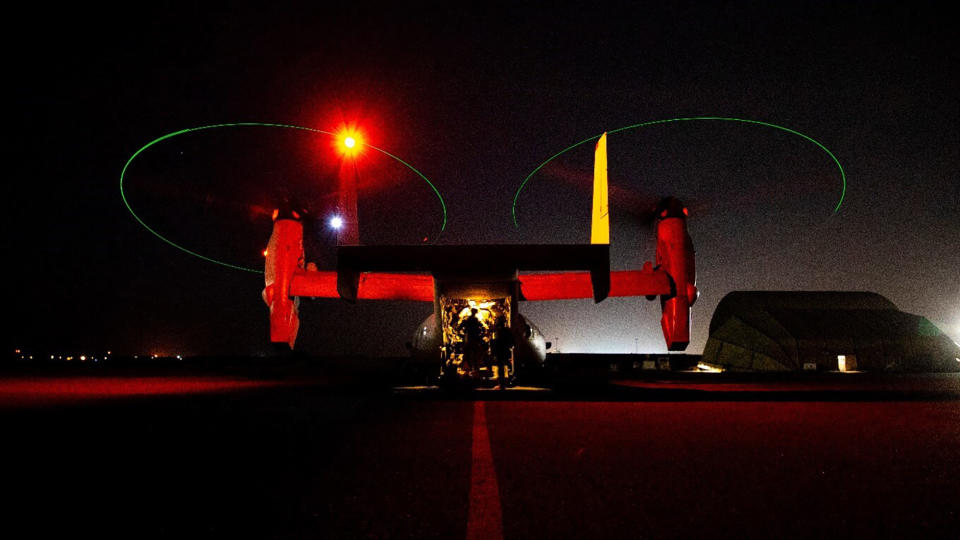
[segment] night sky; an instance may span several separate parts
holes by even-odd
[[[571,144],[608,130],[652,120],[699,116],[739,117],[777,124],[805,133],[833,152],[846,171],[847,196],[836,214],[842,180],[834,160],[811,142],[772,128],[729,122],[680,122],[618,133],[609,139],[613,268],[633,268],[653,258],[653,239],[635,215],[657,196],[674,195],[689,203],[701,296],[694,309],[693,353],[703,350],[712,309],[732,290],[869,290],[883,294],[905,311],[926,316],[960,342],[960,112],[956,29],[942,6],[921,2],[696,2],[566,7],[493,5],[469,11],[438,5],[380,7],[365,3],[272,3],[265,6],[212,8],[159,3],[126,9],[25,7],[8,14],[5,35],[12,122],[8,132],[7,284],[14,301],[8,347],[170,354],[253,354],[270,351],[261,276],[200,261],[159,241],[132,218],[119,196],[119,174],[130,155],[160,135],[186,128],[228,122],[271,122],[334,130],[343,122],[359,124],[370,143],[403,158],[434,182],[447,204],[448,223],[440,235],[440,205],[428,185],[399,164],[372,150],[359,160],[361,240],[367,243],[561,243],[589,241],[591,143],[575,149],[536,174],[518,198],[519,230],[512,223],[511,203],[523,179],[543,161]],[[325,137],[275,128],[233,128],[186,135],[154,146],[133,163],[127,179],[131,203],[150,225],[191,249],[240,265],[260,265],[271,222],[260,212],[285,195],[304,200],[320,218],[329,209],[336,160]],[[663,352],[658,303],[639,298],[531,303],[520,307],[563,352]],[[426,303],[311,301],[302,303],[299,348],[310,353],[399,355],[412,330],[433,309]],[[329,231],[312,224],[309,243],[322,268],[332,268]]]

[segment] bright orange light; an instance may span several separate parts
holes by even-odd
[[[264,257],[267,257],[268,255],[268,249],[264,249],[262,253]]]
[[[351,157],[356,155],[360,149],[359,146],[359,136],[350,132],[349,134],[345,134],[340,137],[341,153]]]
[[[354,127],[344,127],[337,132],[335,141],[338,152],[348,157],[354,157],[362,151],[363,144],[363,137],[359,130]]]

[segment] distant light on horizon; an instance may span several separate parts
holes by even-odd
[[[934,321],[934,325],[941,330],[944,335],[953,342],[956,346],[960,347],[960,317],[954,324],[949,324],[945,322],[938,322]]]

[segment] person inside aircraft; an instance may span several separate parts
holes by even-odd
[[[500,315],[495,324],[492,346],[497,365],[498,386],[500,390],[506,390],[506,369],[511,357],[514,344],[514,339],[510,328],[506,326],[506,321],[504,317]]]
[[[460,322],[458,329],[462,337],[464,344],[464,359],[467,365],[468,370],[473,373],[478,369],[485,345],[484,338],[485,329],[478,316],[478,308],[472,308],[469,316]]]

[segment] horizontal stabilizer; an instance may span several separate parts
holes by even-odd
[[[590,272],[594,299],[599,302],[609,294],[609,244],[551,244],[529,245],[499,244],[494,245],[422,245],[400,246],[342,246],[338,248],[337,262],[338,284],[347,281],[360,272],[428,272],[435,276],[451,276],[478,277],[523,271],[547,271],[584,270]],[[352,293],[345,287],[339,287],[342,292]]]
[[[342,246],[338,248],[337,257],[338,270],[352,271],[397,272],[415,272],[480,274],[508,270],[548,271],[575,270],[591,270],[595,268],[609,266],[609,245],[573,244],[540,244],[530,245],[508,244],[489,245],[421,245],[399,246]]]

